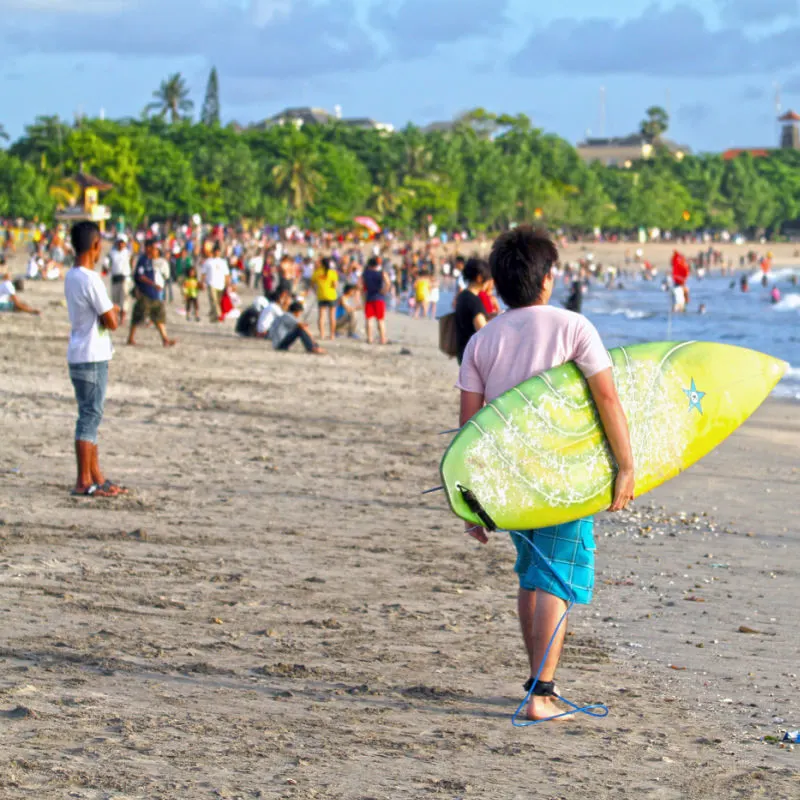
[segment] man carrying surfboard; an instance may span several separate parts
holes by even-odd
[[[618,468],[611,511],[623,510],[634,497],[634,467],[627,420],[614,383],[611,360],[594,326],[582,315],[548,305],[555,285],[552,269],[559,259],[557,249],[549,238],[524,225],[501,235],[495,242],[489,260],[496,289],[508,309],[473,336],[465,350],[457,386],[461,390],[460,423],[462,427],[485,405],[520,383],[551,368],[574,361],[585,376]],[[544,720],[558,715],[553,681],[563,646],[567,626],[560,624],[570,600],[587,605],[591,601],[594,582],[594,545],[592,517],[575,522],[524,532],[537,547],[519,536],[512,536],[518,554],[515,569],[519,578],[518,612],[532,677],[538,675],[526,713],[530,720]],[[486,530],[467,524],[467,531],[481,543],[488,543]]]

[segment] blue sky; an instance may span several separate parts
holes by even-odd
[[[606,88],[605,134],[621,135],[636,129],[647,105],[670,105],[673,137],[697,150],[716,151],[729,147],[776,144],[775,87],[780,84],[783,109],[800,106],[800,0],[696,0],[680,2],[637,0],[561,0],[554,4],[524,0],[0,0],[3,100],[0,120],[14,138],[37,114],[57,113],[68,119],[76,112],[137,117],[162,78],[178,70],[186,76],[199,109],[210,67],[216,65],[220,74],[223,117],[243,123],[263,119],[290,105],[341,106],[345,116],[368,116],[400,126],[449,118],[472,107],[529,115],[536,125],[575,142],[588,132],[601,133],[600,91]]]

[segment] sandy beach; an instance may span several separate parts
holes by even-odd
[[[235,338],[231,326],[184,322],[172,309],[167,324],[181,344],[165,352],[153,330],[142,330],[134,350],[119,332],[100,444],[105,471],[134,490],[128,499],[72,499],[74,401],[65,361],[68,325],[60,284],[31,284],[23,297],[44,315],[0,314],[2,448],[0,452],[0,789],[2,798],[425,798],[735,798],[800,796],[799,754],[761,740],[800,726],[797,583],[800,566],[800,405],[769,400],[734,436],[695,468],[636,503],[632,512],[598,518],[598,585],[594,604],[574,611],[559,686],[570,699],[608,703],[610,716],[520,730],[509,724],[527,674],[516,618],[512,544],[500,535],[483,548],[466,536],[439,496],[419,496],[436,483],[444,431],[456,422],[455,364],[437,352],[435,324],[392,315],[388,348],[337,340],[326,357],[276,353],[264,342]],[[794,244],[776,249],[776,263],[793,258]]]

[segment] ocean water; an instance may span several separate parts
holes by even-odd
[[[584,298],[583,313],[595,324],[608,348],[642,342],[665,340],[702,340],[742,346],[766,353],[788,362],[791,366],[789,372],[774,390],[773,395],[800,401],[800,286],[791,285],[792,273],[800,275],[800,267],[774,272],[769,288],[761,287],[761,273],[750,275],[750,291],[744,294],[739,287],[739,277],[712,277],[701,280],[694,278],[689,281],[690,303],[685,314],[670,314],[671,294],[661,289],[661,277],[651,282],[631,278],[622,280],[624,289],[607,289],[600,285],[592,285]],[[552,304],[562,305],[568,293],[566,287],[558,281]],[[452,294],[443,291],[438,313],[445,313],[451,309]],[[773,285],[777,285],[783,297],[778,304],[771,304],[770,293]],[[698,313],[699,304],[706,304],[706,314]]]

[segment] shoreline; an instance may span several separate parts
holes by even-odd
[[[609,718],[519,731],[509,725],[526,673],[514,606],[513,546],[503,537],[482,548],[464,536],[440,499],[417,494],[435,483],[443,430],[456,418],[455,364],[437,352],[434,326],[390,315],[390,348],[338,340],[327,357],[275,353],[263,342],[236,339],[230,326],[187,323],[170,311],[169,327],[182,340],[176,351],[163,351],[154,332],[143,330],[138,348],[117,347],[100,447],[108,475],[135,489],[131,499],[83,501],[68,497],[74,407],[64,357],[68,327],[59,285],[33,284],[29,294],[48,311],[40,320],[5,313],[0,318],[0,351],[8,377],[0,410],[5,446],[0,458],[0,596],[8,631],[0,651],[0,747],[5,797],[82,797],[383,797],[472,794],[492,800],[531,796],[530,779],[545,780],[552,795],[695,797],[797,793],[795,754],[761,742],[760,737],[800,726],[795,649],[799,631],[792,587],[800,566],[796,495],[800,416],[796,403],[771,400],[713,454],[621,515],[598,517],[599,559],[595,602],[574,612],[559,686],[576,702],[603,700],[612,708]]]

